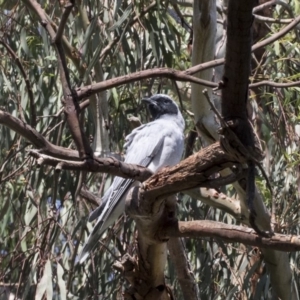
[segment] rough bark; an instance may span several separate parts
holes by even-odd
[[[172,167],[162,169],[162,170],[156,173],[144,183],[144,187],[147,197],[155,198],[158,197],[164,197],[171,194],[201,186],[209,187],[212,186],[216,186],[222,182],[225,178],[220,177],[214,179],[210,176],[230,166],[232,166],[237,162],[224,152],[219,143],[216,143],[203,149],[182,161],[178,164]],[[234,175],[231,179],[231,184],[236,178]]]
[[[251,1],[243,2],[230,0],[228,7],[227,47],[225,61],[223,82],[224,86],[222,90],[222,114],[225,120],[237,120],[241,121],[234,131],[244,145],[249,148],[253,148],[253,137],[249,129],[247,118],[248,83],[250,74],[251,44],[251,28],[253,19],[252,12],[253,7],[257,1]],[[289,266],[289,261],[286,253],[277,252],[272,249],[264,250],[268,257],[275,259],[265,260],[269,270],[272,271],[271,278],[273,289],[281,299],[294,299],[295,293],[292,284],[291,270]],[[261,228],[269,230],[270,226],[263,214],[266,210],[260,196],[256,190],[254,207],[258,214],[255,222],[259,224]],[[241,199],[245,199],[245,194],[240,191],[239,195]],[[263,210],[257,210],[258,206],[263,207]],[[285,286],[277,282],[286,282]],[[286,272],[282,272],[283,267]]]

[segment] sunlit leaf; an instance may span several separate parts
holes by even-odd
[[[50,259],[49,261],[48,259],[45,265],[43,275],[40,281],[37,285],[36,293],[35,296],[35,300],[41,300],[46,292],[46,298],[47,300],[51,300],[53,295],[52,278],[52,272]]]
[[[64,272],[64,271],[61,265],[58,262],[57,267],[57,277],[60,293],[61,300],[66,300],[67,298],[66,284],[63,278]]]

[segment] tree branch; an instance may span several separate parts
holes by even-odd
[[[175,217],[176,203],[176,198],[173,196],[168,198],[162,206],[163,200],[156,201],[155,206],[152,211],[148,211],[148,213],[143,213],[144,202],[142,206],[141,203],[142,199],[139,187],[134,187],[128,192],[126,199],[126,212],[135,220],[138,230],[139,263],[138,268],[140,280],[135,282],[133,287],[143,299],[147,295],[147,299],[169,299],[165,282],[164,270],[167,258],[167,239],[160,240],[157,238],[158,230],[163,224],[167,220]]]
[[[178,71],[173,69],[167,68],[156,68],[151,70],[146,70],[133,73],[115,78],[109,79],[103,82],[99,82],[91,85],[80,87],[76,89],[78,95],[78,99],[81,100],[89,97],[93,94],[119,86],[125,84],[150,78],[157,77],[162,77],[181,81],[192,82],[204,85],[210,87],[214,88],[218,87],[218,84],[210,81],[198,79],[193,76],[186,74],[186,71]]]
[[[40,149],[40,153],[43,153],[54,156],[54,157],[64,159],[79,160],[78,152],[70,149],[55,145],[50,142],[41,134],[29,125],[25,123],[19,119],[14,117],[10,114],[1,110],[0,111],[0,123],[6,126],[11,129],[25,138],[37,148]]]
[[[300,81],[295,81],[287,83],[281,83],[270,81],[259,81],[261,82],[254,83],[249,85],[250,88],[265,86],[268,86],[276,88],[281,88],[296,87],[300,85]]]
[[[24,0],[22,1],[35,12],[39,17],[41,23],[47,31],[51,39],[54,44],[57,55],[58,67],[62,85],[63,89],[64,99],[64,110],[67,122],[71,133],[78,150],[80,158],[93,157],[93,152],[90,146],[87,138],[84,133],[83,129],[79,121],[78,115],[79,111],[78,100],[76,92],[71,89],[68,69],[62,43],[62,32],[66,22],[66,18],[69,14],[73,6],[73,3],[71,6],[67,5],[59,28],[60,33],[56,34],[47,16],[44,11],[38,3],[34,0]]]
[[[19,57],[17,55],[9,45],[1,39],[0,38],[0,43],[5,47],[15,61],[20,70],[25,82],[26,88],[28,93],[30,106],[30,122],[32,127],[34,127],[36,126],[37,120],[35,104],[33,92],[31,85],[31,84],[24,68]]]
[[[131,178],[142,182],[149,178],[153,174],[150,170],[144,167],[138,165],[130,164],[125,163],[118,160],[113,157],[103,158],[104,159],[94,157],[93,159],[86,159],[82,161],[78,161],[64,160],[56,158],[43,154],[36,150],[29,150],[29,154],[37,159],[38,166],[47,165],[55,166],[57,170],[65,169],[66,170],[77,170],[93,172],[103,172],[122,177],[127,178]]]
[[[66,8],[65,9],[62,15],[60,23],[57,30],[56,36],[55,36],[53,41],[54,43],[59,42],[61,42],[63,36],[63,32],[66,25],[66,23],[74,5],[70,2],[66,4],[64,8]]]
[[[184,242],[183,239],[177,238],[171,238],[168,242],[168,247],[171,259],[175,267],[176,273],[179,283],[181,287],[182,293],[185,300],[195,300],[200,299],[198,296],[199,292],[195,277],[187,256],[185,252]]]
[[[272,35],[268,38],[253,45],[251,49],[252,52],[258,49],[266,46],[277,40],[285,35],[291,30],[297,26],[300,22],[300,16],[298,16],[288,25],[282,29],[278,32]],[[186,73],[184,74],[192,75],[200,71],[202,71],[206,69],[215,67],[224,64],[225,60],[225,58],[221,58],[215,60],[197,65],[190,68],[184,71]]]
[[[159,232],[160,232],[159,239],[162,239],[180,237],[199,238],[208,237],[219,238],[228,242],[237,242],[253,246],[288,252],[293,251],[300,251],[300,237],[293,235],[275,234],[270,238],[265,238],[258,235],[253,229],[242,226],[230,225],[220,222],[204,220],[206,221],[200,221],[192,221],[182,222],[178,221],[175,223],[164,224]]]
[[[155,199],[165,197],[171,194],[201,186],[210,186],[214,179],[210,176],[226,168],[234,165],[238,161],[234,161],[231,156],[225,153],[218,142],[203,149],[189,157],[173,167],[165,168],[156,173],[143,184],[145,192],[145,197]],[[233,182],[237,177],[232,177]]]
[[[219,84],[210,81],[204,80],[199,79],[191,75],[195,74],[198,72],[224,64],[225,59],[221,58],[194,66],[184,71],[178,71],[173,69],[167,68],[157,68],[150,70],[146,70],[115,78],[102,82],[91,85],[78,88],[77,89],[78,96],[79,100],[87,98],[92,94],[102,91],[124,84],[144,79],[156,77],[163,77],[175,80],[182,81],[187,81],[199,84],[207,87],[218,88]],[[264,40],[253,45],[251,49],[252,52],[258,49],[266,46],[277,40],[286,34],[292,29],[300,23],[300,16],[297,16],[291,23],[275,34]],[[297,86],[299,83],[290,83],[290,86]],[[266,82],[266,85],[269,85],[269,82]],[[253,87],[252,83],[249,87]],[[256,85],[260,83],[255,83]]]

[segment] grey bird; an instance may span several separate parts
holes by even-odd
[[[168,96],[164,94],[156,94],[149,98],[141,99],[146,102],[153,120],[146,124],[142,125],[135,129],[126,137],[124,147],[126,151],[125,158],[125,163],[137,164],[148,168],[154,173],[166,166],[172,166],[178,163],[182,156],[184,145],[184,133],[185,124],[181,113],[176,103]],[[126,179],[119,177],[115,177],[111,186],[105,193],[102,199],[102,204],[89,215],[89,222],[98,219],[84,246],[78,260],[80,264],[84,262],[98,242],[104,231],[115,222],[122,213],[124,213],[126,195],[130,187],[134,185],[135,181],[131,179]]]

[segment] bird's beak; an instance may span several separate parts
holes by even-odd
[[[150,98],[144,98],[141,100],[147,103],[151,103],[151,102]]]
[[[146,102],[148,105],[151,104],[156,105],[156,102],[150,98],[143,98],[142,101]]]

